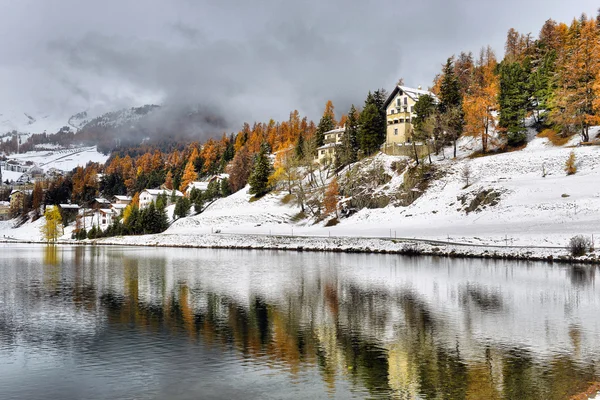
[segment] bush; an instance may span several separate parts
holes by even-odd
[[[591,241],[588,237],[582,235],[578,235],[571,238],[568,247],[571,255],[575,257],[583,256],[589,251],[590,251],[592,246]]]

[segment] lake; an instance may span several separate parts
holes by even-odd
[[[600,380],[600,288],[595,285],[599,267],[525,262],[359,254],[191,249],[0,245],[0,399],[296,399],[368,398],[429,399],[564,399]]]

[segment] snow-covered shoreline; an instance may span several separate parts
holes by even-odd
[[[466,243],[446,242],[433,240],[404,238],[398,239],[385,238],[298,236],[235,234],[201,234],[197,235],[159,234],[153,235],[114,237],[83,241],[63,240],[56,242],[61,245],[124,246],[184,248],[199,248],[255,250],[307,251],[413,255],[453,257],[499,259],[600,264],[600,252],[596,251],[581,257],[574,258],[570,256],[567,249],[563,247],[522,246],[474,245]],[[45,243],[40,241],[10,240],[0,239],[0,243]]]

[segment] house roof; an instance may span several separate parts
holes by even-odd
[[[109,209],[99,209],[99,213],[100,212],[104,214],[112,214],[113,212],[113,210]]]
[[[114,209],[120,210],[124,209],[129,205],[123,204],[111,204],[111,208]]]
[[[131,201],[132,199],[132,197],[130,196],[119,195],[115,195],[114,198],[121,201]]]
[[[104,204],[110,204],[110,203],[107,199],[103,198],[96,198],[94,199],[97,203]]]
[[[200,182],[196,181],[194,182],[190,182],[187,186],[185,190],[186,192],[194,188],[199,190],[204,191],[208,190],[208,186],[209,182]]]
[[[161,189],[145,189],[144,191],[148,193],[153,196],[157,196],[162,194],[164,193],[168,196],[172,195],[172,191]],[[183,197],[183,193],[177,190],[175,190],[175,195],[178,197]]]
[[[345,132],[345,127],[340,127],[342,128],[338,128],[325,132],[324,131],[324,135],[336,133],[341,133]]]
[[[79,209],[80,207],[79,205],[75,204],[59,204],[59,207],[63,209]]]
[[[335,147],[340,144],[336,143],[328,143],[318,148],[317,149],[317,150],[326,149],[333,147]]]
[[[429,95],[433,97],[437,102],[437,96],[433,93],[429,91],[425,90],[412,88],[405,86],[397,85],[394,89],[390,94],[384,104],[384,108],[387,108],[397,94],[397,93],[401,91],[409,97],[416,102],[420,96],[425,95]]]

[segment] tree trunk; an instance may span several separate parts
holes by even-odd
[[[414,140],[413,141],[413,147],[415,158],[415,159],[417,166],[419,165],[418,152],[417,154],[416,144]]]
[[[454,136],[453,141],[453,146],[454,158],[458,157],[457,156],[457,138],[458,137]]]
[[[484,155],[487,151],[487,147],[488,131],[489,121],[487,116],[485,119],[485,127],[484,132],[482,138],[482,151]]]
[[[428,152],[428,156],[430,164],[430,165],[432,164],[431,153],[431,149],[429,144],[426,139],[427,150]]]

